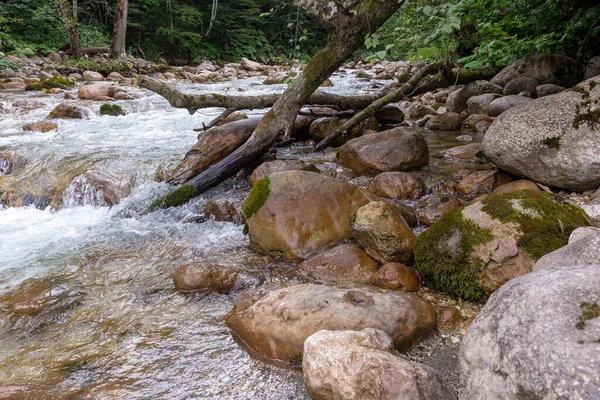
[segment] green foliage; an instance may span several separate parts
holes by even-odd
[[[3,70],[9,68],[13,70],[17,70],[21,68],[20,67],[18,63],[10,60],[5,57],[0,57],[0,70]]]

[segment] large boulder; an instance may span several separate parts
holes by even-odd
[[[353,238],[364,248],[368,254],[376,260],[383,263],[390,262],[396,262],[407,263],[412,261],[413,253],[412,249],[415,238],[415,236],[398,210],[392,205],[384,201],[375,201],[365,205],[358,209],[351,227]]]
[[[99,84],[95,84],[85,85],[80,87],[77,94],[80,99],[92,100],[105,97],[113,98],[115,94],[115,87],[110,84],[97,83]]]
[[[353,170],[359,174],[373,176],[385,171],[402,171],[419,169],[427,165],[429,161],[429,150],[424,138],[415,128],[399,127],[389,130],[371,134],[351,140],[340,148],[338,159],[339,163]]]
[[[342,244],[322,253],[300,263],[297,268],[300,273],[316,283],[331,284],[338,284],[359,282],[364,283],[370,282],[371,275],[378,270],[378,265],[368,254],[355,244]]]
[[[366,328],[380,329],[392,337],[394,347],[400,351],[407,351],[428,336],[436,326],[436,316],[432,306],[417,294],[395,291],[382,292],[377,289],[368,287],[350,288],[339,288],[323,285],[303,284],[272,291],[260,300],[250,299],[237,303],[225,320],[235,337],[254,354],[269,360],[291,361],[302,353],[305,340],[313,334],[321,330],[354,330],[359,331]]]
[[[333,331],[325,330],[315,333],[305,341],[302,365],[307,390],[312,399],[331,400],[397,400],[451,400],[457,398],[452,389],[432,368],[425,365],[412,362],[394,351],[392,339],[384,331],[368,328],[361,331]]]
[[[581,265],[587,265],[596,264],[600,265],[600,232],[597,231],[571,243],[540,258],[534,266],[533,271],[563,268],[569,268]]]
[[[440,220],[417,238],[414,249],[416,263],[422,277],[431,283],[435,289],[473,300],[479,300],[490,294],[511,279],[529,272],[540,257],[567,244],[570,233],[577,227],[589,225],[589,219],[579,207],[555,199],[554,195],[539,191],[524,190],[490,197],[444,215]]]
[[[101,73],[87,70],[83,72],[82,76],[84,81],[100,81],[104,79],[103,75]]]
[[[66,103],[62,103],[57,106],[50,112],[46,118],[51,119],[83,119],[89,117],[89,111],[85,108]]]
[[[253,245],[266,252],[284,256],[289,259],[305,259],[319,249],[351,237],[350,228],[351,216],[360,208],[376,197],[355,186],[314,172],[298,171],[276,172],[255,183],[244,206],[244,213],[247,221],[250,239]]]
[[[517,176],[525,176],[536,182],[551,186],[579,191],[593,189],[600,186],[600,136],[594,126],[594,122],[589,123],[583,118],[585,114],[578,113],[576,108],[582,104],[582,94],[594,101],[600,100],[600,84],[590,89],[594,82],[600,82],[599,77],[580,83],[575,89],[535,100],[506,112],[495,120],[485,135],[483,142],[484,153],[489,160],[503,170]]]
[[[582,77],[581,69],[575,60],[565,56],[557,54],[546,55],[541,54],[521,59],[506,67],[490,81],[503,87],[513,80],[522,77],[528,77],[536,79],[542,84],[551,83],[566,87],[570,87],[576,84]]]
[[[524,92],[531,95],[535,95],[537,86],[541,83],[536,79],[528,76],[522,76],[524,77],[517,78],[509,82],[504,88],[504,96],[517,95]]]
[[[533,399],[596,399],[600,398],[600,312],[600,265],[590,265],[537,271],[513,280],[492,295],[468,330],[461,344],[459,356],[463,382],[462,397],[466,399],[505,399],[510,400]]]

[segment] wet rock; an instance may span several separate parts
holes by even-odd
[[[255,169],[249,178],[249,183],[251,187],[259,180],[263,179],[276,172],[295,171],[307,171],[320,173],[315,165],[311,163],[300,160],[275,160],[263,163]]]
[[[331,284],[338,284],[359,282],[364,283],[368,283],[373,272],[378,270],[378,265],[368,254],[355,244],[344,244],[335,247],[332,249],[319,254],[299,264],[297,268],[300,273],[316,283]]]
[[[333,162],[328,163],[320,163],[315,165],[319,172],[322,174],[341,181],[345,182],[349,182],[358,177],[356,173],[350,169]]]
[[[536,79],[542,84],[551,83],[566,87],[571,87],[581,80],[581,71],[576,61],[568,57],[557,54],[539,54],[527,58],[521,59],[506,67],[490,81],[503,87],[507,85],[510,81],[523,77],[528,77]]]
[[[502,114],[512,108],[518,107],[523,105],[532,101],[532,99],[528,97],[517,95],[512,95],[499,98],[495,100],[490,103],[489,112],[490,116],[496,117]]]
[[[358,70],[356,74],[356,78],[361,79],[369,79],[369,81],[372,77],[369,73],[364,70]]]
[[[310,126],[310,136],[314,138],[315,140],[320,141],[334,132],[338,128],[342,126],[349,119],[342,119],[334,117],[322,117],[324,118],[319,118],[312,122]],[[349,140],[361,136],[365,130],[379,130],[379,124],[375,118],[368,118],[357,125],[349,131],[347,136],[340,138],[333,142],[333,146],[339,146],[345,143]]]
[[[455,307],[444,307],[439,310],[438,314],[437,327],[440,331],[449,333],[456,331],[461,322],[462,318],[461,312]]]
[[[540,82],[536,79],[528,76],[525,76],[511,80],[504,88],[504,96],[517,95],[523,92],[534,94],[536,93],[536,87],[540,85]]]
[[[423,184],[412,174],[404,172],[385,172],[376,176],[371,185],[370,190],[375,194],[382,197],[393,199],[418,199],[423,195],[424,189]]]
[[[600,265],[600,232],[589,233],[580,239],[574,241],[570,240],[569,244],[554,251],[544,256],[537,261],[533,268],[534,271],[545,270],[550,270],[562,268],[569,268],[581,265],[592,265],[596,264]],[[585,228],[579,228],[573,231],[572,236],[579,230]]]
[[[201,262],[198,262],[185,265],[179,268],[174,272],[172,277],[176,288],[183,292],[188,292],[202,290],[213,291],[219,293],[226,294],[233,290],[239,275],[239,271],[230,267],[219,265],[213,265]]]
[[[424,199],[417,207],[418,222],[426,226],[430,226],[437,222],[442,216],[451,211],[459,208],[463,206],[462,202],[454,196],[435,196]]]
[[[408,292],[417,292],[421,287],[421,281],[418,275],[415,271],[401,263],[387,263],[381,267],[378,271],[372,274],[370,281],[372,285],[391,290],[400,290]]]
[[[391,204],[381,201],[375,201],[359,208],[356,213],[356,217],[352,225],[352,235],[359,245],[366,250],[367,253],[376,260],[383,263],[388,262],[398,262],[407,263],[411,261],[413,255],[412,248],[415,238],[413,233],[400,213]]]
[[[234,111],[234,112],[228,115],[224,120],[217,124],[218,126],[226,124],[232,122],[241,120],[248,119],[248,117],[246,113],[242,111]]]
[[[396,291],[383,292],[369,287],[349,288],[345,289],[322,285],[304,284],[273,291],[258,301],[250,299],[236,304],[231,312],[225,319],[226,324],[243,345],[251,349],[253,353],[269,361],[288,362],[302,353],[305,340],[314,333],[323,330],[361,330],[367,328],[381,329],[392,337],[394,347],[400,351],[407,351],[428,336],[436,326],[435,313],[431,305],[416,294]]]
[[[360,174],[373,176],[386,171],[404,171],[418,169],[427,165],[429,161],[429,152],[427,144],[421,134],[414,128],[401,127],[372,134],[351,140],[340,148],[338,162]]]
[[[422,277],[437,290],[472,300],[479,300],[490,294],[511,279],[529,272],[537,259],[567,243],[570,233],[577,227],[589,225],[588,218],[580,208],[570,204],[556,201],[554,195],[543,192],[524,190],[503,195],[490,197],[449,213],[417,238],[414,248],[416,262]]]
[[[600,265],[590,265],[536,271],[509,282],[492,295],[468,330],[461,344],[459,356],[462,373],[462,396],[471,399],[552,399],[594,399],[600,397],[600,348],[598,341],[600,334],[600,297],[598,291],[600,284]]]
[[[494,120],[487,115],[479,114],[470,115],[463,121],[461,129],[463,130],[470,131],[478,133],[485,133]]]
[[[44,106],[45,104],[41,102],[37,101],[29,100],[19,100],[21,101],[16,101],[12,103],[12,107],[16,108],[20,108],[26,110],[33,110],[38,109]]]
[[[116,100],[131,100],[135,98],[134,96],[122,90],[117,89],[117,90],[114,94],[113,98]]]
[[[56,122],[43,121],[43,122],[32,123],[24,125],[23,128],[24,131],[31,131],[45,133],[51,131],[58,130],[59,126]]]
[[[580,93],[572,90],[530,101],[521,107],[513,109],[496,119],[483,139],[484,153],[489,160],[503,170],[517,176],[524,176],[536,182],[551,186],[578,191],[593,189],[600,185],[600,136],[596,130],[585,121],[575,129],[576,107],[582,102]],[[580,92],[588,91],[592,101],[600,99],[600,84],[589,91],[591,81],[600,82],[600,78],[578,85]]]
[[[202,212],[206,215],[213,218],[216,221],[231,222],[239,225],[246,223],[240,206],[227,200],[218,200],[210,199],[202,208]]]
[[[522,190],[527,190],[540,191],[539,187],[533,182],[529,180],[518,180],[511,182],[507,183],[496,188],[491,192],[491,195],[500,195],[514,192]]]
[[[73,178],[70,184],[66,189],[62,200],[64,207],[71,207],[89,205],[96,207],[107,206],[112,206],[120,203],[120,200],[128,196],[131,190],[131,184],[128,178],[121,177],[107,171],[95,170],[90,170]],[[55,208],[59,207],[60,203],[54,203]]]
[[[110,84],[99,83],[95,84],[84,85],[79,88],[77,93],[79,98],[89,100],[94,100],[101,97],[107,97],[112,98],[115,94],[115,87]]]
[[[425,128],[432,130],[439,130],[443,131],[460,130],[462,123],[462,118],[458,114],[451,112],[447,112],[442,114],[436,115],[429,119],[425,125]]]
[[[310,336],[305,342],[302,364],[305,384],[312,399],[351,400],[355,399],[368,400],[427,400],[431,399],[442,400],[457,399],[453,391],[434,370],[427,366],[412,362],[394,351],[392,339],[384,331],[368,328],[361,331],[320,331]]]
[[[56,107],[52,110],[46,118],[51,119],[55,118],[70,119],[80,119],[89,118],[89,111],[85,108],[65,103],[61,103]]]
[[[249,229],[250,241],[257,247],[268,253],[280,254],[289,259],[304,259],[319,249],[351,237],[350,230],[350,217],[362,206],[375,197],[355,186],[313,172],[299,171],[273,173],[270,177],[256,182],[244,206],[244,211]]]
[[[252,61],[244,57],[241,58],[239,66],[243,69],[249,71],[256,71],[263,70],[264,66],[258,62]]]
[[[124,77],[119,73],[115,71],[112,72],[107,75],[107,80],[114,81],[120,81],[124,79]]]
[[[424,104],[416,102],[412,104],[408,109],[408,118],[413,119],[418,119],[427,115],[436,115],[437,113],[433,108]]]
[[[394,124],[403,122],[405,117],[404,113],[397,104],[388,104],[379,110],[375,112],[374,117],[379,121],[383,123],[387,123]]]
[[[27,159],[21,154],[15,151],[0,151],[0,176],[9,175],[15,170],[27,164]]]
[[[323,82],[320,86],[321,87],[332,87],[333,85],[333,83],[329,78],[324,81]]]
[[[461,112],[465,110],[468,100],[472,97],[488,93],[497,94],[501,95],[503,92],[503,88],[488,81],[481,80],[479,81],[475,81],[470,83],[466,86],[451,93],[446,102],[446,107],[448,111],[460,114]]]
[[[469,173],[459,181],[456,187],[456,190],[459,196],[467,200],[471,200],[483,194],[488,194],[492,192],[495,181],[496,170],[485,171],[474,171]]]
[[[84,71],[82,75],[84,81],[100,81],[104,79],[103,75],[101,73],[93,71]]]
[[[440,154],[445,157],[454,159],[477,162],[481,160],[482,145],[479,143],[473,143],[465,145],[455,147],[442,151]]]
[[[269,74],[265,80],[263,82],[264,85],[283,84],[288,78],[288,74],[284,73],[276,72]]]
[[[77,73],[72,73],[68,75],[68,79],[69,79],[75,82],[81,81],[83,80],[83,76],[81,74]]]
[[[474,114],[481,114],[485,115],[489,114],[490,110],[490,106],[491,102],[502,96],[495,93],[488,93],[480,95],[469,98],[466,104],[466,112],[471,115]]]
[[[104,103],[106,104],[102,104],[99,111],[100,115],[117,116],[126,115],[126,113],[118,104],[114,104]]]

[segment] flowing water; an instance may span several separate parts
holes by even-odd
[[[63,94],[0,92],[4,110],[0,110],[0,153],[8,151],[26,164],[10,173],[11,162],[0,159],[0,190],[14,191],[14,207],[0,206],[0,398],[189,399],[307,399],[300,372],[273,367],[252,359],[232,338],[223,320],[237,297],[295,283],[292,267],[251,251],[240,226],[225,222],[185,223],[186,218],[196,214],[207,199],[216,196],[240,201],[249,191],[246,182],[232,179],[182,207],[149,213],[144,212],[152,199],[168,190],[166,185],[153,180],[159,170],[175,165],[195,142],[197,134],[191,130],[219,114],[219,109],[207,109],[190,116],[185,110],[172,109],[162,97],[129,86],[128,91],[136,95],[136,100],[117,102],[129,113],[122,117],[99,117],[99,103],[75,100],[93,113],[88,120],[59,120],[60,130],[47,133],[23,132],[22,125],[41,120],[63,99]],[[187,296],[175,291],[170,277],[174,270],[189,262],[208,262],[245,268],[245,279],[235,294]],[[209,85],[181,85],[185,90],[247,95],[283,90],[283,85],[262,86],[259,78]],[[334,93],[354,94],[367,84],[340,74],[332,78]],[[431,144],[443,148],[458,144],[455,133],[446,138],[430,137]],[[39,102],[31,109],[11,106],[15,101]],[[109,189],[121,202],[110,207],[105,198]],[[96,184],[103,179],[113,183],[113,189]]]

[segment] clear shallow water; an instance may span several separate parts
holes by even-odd
[[[37,206],[0,207],[0,397],[58,398],[131,399],[165,398],[182,399],[307,399],[300,372],[272,367],[250,358],[232,338],[223,321],[238,295],[185,296],[175,291],[170,276],[179,266],[192,262],[207,262],[242,267],[247,274],[245,284],[251,293],[288,284],[295,279],[288,267],[251,252],[239,226],[211,221],[201,224],[182,223],[186,217],[197,214],[203,202],[214,196],[237,200],[245,197],[248,188],[242,183],[229,181],[183,207],[144,214],[152,199],[168,190],[166,185],[152,181],[157,171],[176,164],[196,141],[194,129],[218,115],[219,109],[201,110],[194,115],[170,107],[162,97],[134,88],[125,88],[137,96],[135,100],[117,102],[130,114],[118,117],[99,117],[99,102],[68,101],[86,107],[93,114],[89,120],[58,120],[60,130],[48,133],[22,132],[23,124],[40,121],[63,99],[63,94],[43,95],[36,93],[0,92],[5,111],[0,115],[0,151],[17,151],[27,160],[26,167],[0,178],[0,188],[10,188],[26,198],[35,198]],[[98,193],[77,191],[83,175],[90,170],[106,173],[122,184],[125,198],[113,208],[98,201]],[[284,85],[263,86],[261,78],[207,85],[178,85],[184,90],[246,95],[284,91]],[[324,89],[341,94],[355,94],[371,85],[345,75],[332,77],[334,87]],[[16,100],[38,101],[44,105],[31,111],[10,106]],[[452,133],[446,139],[435,136],[427,139],[443,148],[447,142],[456,145]]]

